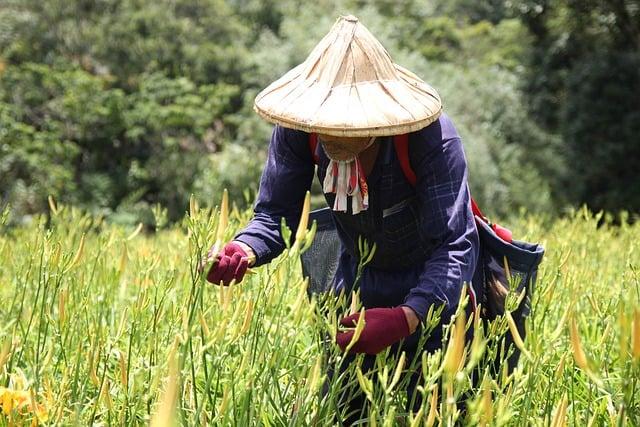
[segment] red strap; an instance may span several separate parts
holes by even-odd
[[[402,135],[396,135],[393,139],[397,157],[399,161],[404,174],[406,178],[411,185],[415,187],[417,182],[417,178],[410,164],[409,158],[408,147],[408,134],[404,134]]]
[[[319,158],[316,151],[318,143],[318,139],[317,134],[313,133],[309,133],[309,145],[312,156],[315,164],[318,164],[319,160]]]
[[[483,221],[490,224],[488,218],[484,216],[484,215],[473,198],[471,198],[471,203],[472,211],[473,215],[480,217]]]
[[[394,143],[396,154],[406,179],[414,188],[417,182],[417,178],[410,164],[408,148],[408,134],[394,136]],[[471,198],[471,206],[473,215],[477,216],[490,226],[499,237],[508,242],[512,241],[511,232],[507,229],[496,224],[492,224],[482,212],[473,198]]]
[[[404,174],[406,178],[412,186],[415,186],[417,182],[417,178],[410,164],[408,149],[408,134],[394,136],[394,144],[397,156]],[[472,211],[474,215],[481,217],[485,222],[489,222],[482,213],[473,198],[471,200]]]

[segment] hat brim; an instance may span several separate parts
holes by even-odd
[[[309,133],[314,133],[334,136],[347,137],[374,137],[400,135],[417,131],[431,124],[438,119],[442,111],[442,107],[437,113],[430,117],[412,122],[393,125],[385,125],[368,127],[352,128],[346,128],[341,125],[333,127],[327,126],[309,125],[305,125],[298,122],[274,115],[271,115],[254,105],[254,109],[262,118],[271,123],[280,125],[284,127],[302,131]]]
[[[386,136],[413,132],[423,128],[436,121],[442,111],[442,104],[439,96],[435,90],[409,71],[398,65],[394,64],[401,79],[394,81],[381,81],[361,82],[355,85],[334,87],[322,87],[316,82],[305,81],[295,68],[261,92],[256,98],[253,108],[261,117],[269,122],[305,132],[347,137]]]

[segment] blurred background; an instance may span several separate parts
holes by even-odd
[[[355,14],[387,48],[394,61],[410,69],[441,92],[445,108],[462,134],[469,165],[472,192],[482,207],[492,215],[504,218],[522,211],[557,216],[583,204],[634,219],[640,212],[640,0],[430,0],[316,1],[263,0],[0,0],[0,208],[11,204],[14,222],[26,220],[33,214],[48,210],[47,195],[121,223],[154,223],[153,209],[165,208],[169,221],[183,217],[192,193],[205,205],[217,204],[225,187],[238,207],[250,207],[255,197],[271,130],[251,109],[257,92],[304,59],[314,45],[327,33],[339,14]]]

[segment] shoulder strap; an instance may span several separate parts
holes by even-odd
[[[400,163],[401,167],[406,179],[411,185],[415,187],[417,180],[415,173],[410,165],[408,149],[408,134],[403,134],[394,136],[393,139],[397,157]]]
[[[394,136],[394,144],[397,156],[404,174],[409,183],[413,186],[416,186],[417,178],[411,166],[409,158],[408,146],[409,144],[408,134]],[[489,220],[483,215],[474,199],[471,198],[472,213],[478,216],[486,222]]]
[[[319,158],[316,151],[318,143],[318,139],[317,134],[313,133],[309,133],[309,147],[315,164],[318,164],[319,160]]]

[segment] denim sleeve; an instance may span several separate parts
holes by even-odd
[[[254,209],[254,216],[247,226],[235,236],[234,240],[240,241],[251,247],[256,255],[256,266],[267,263],[279,255],[285,248],[285,243],[281,234],[281,218],[284,218],[287,225],[295,233],[300,217],[306,191],[310,189],[314,171],[314,164],[308,144],[308,134],[275,125],[269,145],[267,160],[261,177],[258,197]]]
[[[418,283],[408,294],[404,304],[414,310],[421,320],[425,318],[430,306],[445,304],[447,312],[457,307],[463,283],[470,283],[474,272],[479,244],[479,240],[471,208],[470,195],[467,179],[467,166],[460,138],[447,117],[443,115],[440,120],[410,136],[410,162],[417,176],[416,191],[420,201],[422,237],[432,240],[435,246],[433,253],[424,264]]]

